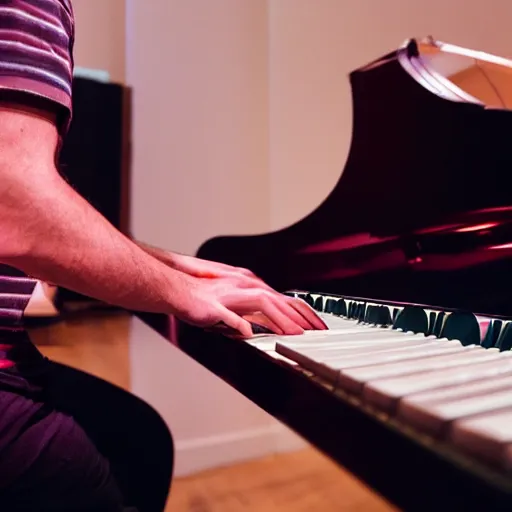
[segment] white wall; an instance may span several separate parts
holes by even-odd
[[[202,242],[220,233],[241,233],[269,230],[268,156],[267,7],[261,0],[151,0],[151,10],[144,1],[127,0],[127,83],[134,88],[134,101],[132,231],[137,238],[166,248],[193,253]],[[177,444],[177,474],[186,474],[198,469],[268,453],[290,439],[270,417],[217,378],[142,327],[132,339],[133,391],[156,406],[170,424]]]
[[[223,231],[228,233],[264,230],[269,228],[268,179],[268,135],[266,2],[259,0],[152,0],[150,10],[146,2],[127,0],[127,81],[134,89],[134,161],[132,233],[146,241],[184,252],[194,252],[203,241]]]
[[[75,17],[76,36],[74,53],[76,66],[108,71],[113,81],[123,83],[125,78],[125,0],[72,0]]]
[[[403,0],[272,0],[126,0],[126,82],[134,88],[133,234],[149,243],[191,253],[206,239],[219,234],[255,233],[279,228],[302,218],[321,202],[340,177],[350,144],[352,117],[348,72],[394,49],[408,37],[430,35],[443,40],[505,56],[512,56],[512,41],[509,24],[512,14],[511,1],[435,0],[420,3]],[[205,467],[295,446],[295,439],[259,409],[140,324],[135,323],[131,345],[133,390],[158,407],[173,429],[178,449],[177,471],[180,475]],[[74,0],[77,18],[77,65],[108,68],[114,76],[124,76],[119,49],[118,9],[112,0]]]

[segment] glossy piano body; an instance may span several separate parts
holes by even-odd
[[[316,210],[291,226],[271,233],[247,236],[219,236],[204,243],[197,256],[251,269],[280,291],[296,289],[381,302],[385,304],[421,304],[444,309],[512,319],[512,112],[502,105],[478,100],[437,72],[431,57],[447,48],[435,42],[420,43],[412,39],[397,50],[349,74],[353,97],[353,135],[346,165],[335,188]],[[307,371],[251,344],[208,333],[157,316],[143,315],[146,320],[181,349],[346,468],[403,510],[512,510],[512,482],[510,475],[464,455],[446,443],[438,442],[384,413],[370,409],[360,400]],[[512,63],[502,60],[502,69],[511,70]],[[491,58],[493,67],[501,60]]]
[[[338,183],[319,207],[297,223],[272,233],[250,236],[221,236],[207,241],[198,252],[198,256],[249,268],[279,290],[300,289],[454,308],[495,315],[512,315],[510,292],[512,279],[512,111],[498,106],[489,107],[460,89],[436,72],[428,53],[419,53],[420,44],[412,39],[396,51],[351,73],[350,80],[353,96],[353,134],[349,155]]]

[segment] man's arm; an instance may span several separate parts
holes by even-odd
[[[304,304],[281,296],[256,281],[249,283],[234,276],[215,280],[192,276],[174,269],[155,258],[119,232],[110,224],[60,177],[55,166],[55,157],[58,135],[54,116],[47,111],[0,103],[0,261],[35,277],[124,308],[173,314],[187,322],[204,327],[210,327],[222,322],[246,336],[252,335],[249,323],[241,316],[259,311],[267,317],[271,326],[278,332],[296,334],[314,326],[318,319]]]
[[[160,261],[173,268],[197,277],[208,277],[212,278],[235,274],[248,280],[258,280],[260,286],[268,286],[249,269],[240,267],[236,267],[218,262],[203,259],[173,251],[164,250],[146,243],[140,241],[134,240],[136,244],[148,253]]]
[[[171,314],[174,295],[181,293],[181,275],[149,255],[117,231],[60,177],[55,167],[55,155],[58,138],[54,115],[45,111],[0,104],[0,241],[0,261],[13,266],[41,280],[52,282],[92,297],[124,307]]]

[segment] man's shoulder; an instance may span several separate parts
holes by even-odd
[[[43,21],[55,21],[60,24],[64,24],[70,27],[74,26],[74,15],[73,6],[71,0],[0,0],[0,10],[3,16],[8,16],[12,18],[30,18],[32,22]]]
[[[67,127],[71,110],[73,67],[74,23],[72,0],[0,0],[0,90],[3,94],[7,89],[33,97],[44,98],[64,107],[67,113],[62,125]]]
[[[73,6],[71,0],[54,0],[52,1],[56,1],[61,4],[71,18],[72,19],[74,20],[74,15]]]

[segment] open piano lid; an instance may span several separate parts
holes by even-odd
[[[354,116],[352,141],[345,167],[336,186],[319,207],[297,223],[275,232],[251,236],[221,236],[207,241],[198,252],[198,256],[249,268],[279,290],[299,289],[467,310],[488,315],[512,315],[509,287],[512,283],[512,113],[506,105],[504,82],[512,84],[512,61],[434,41],[430,38],[424,41],[410,40],[395,51],[350,73]],[[477,80],[462,88],[448,72],[451,68],[459,73],[454,76],[471,73]]]

